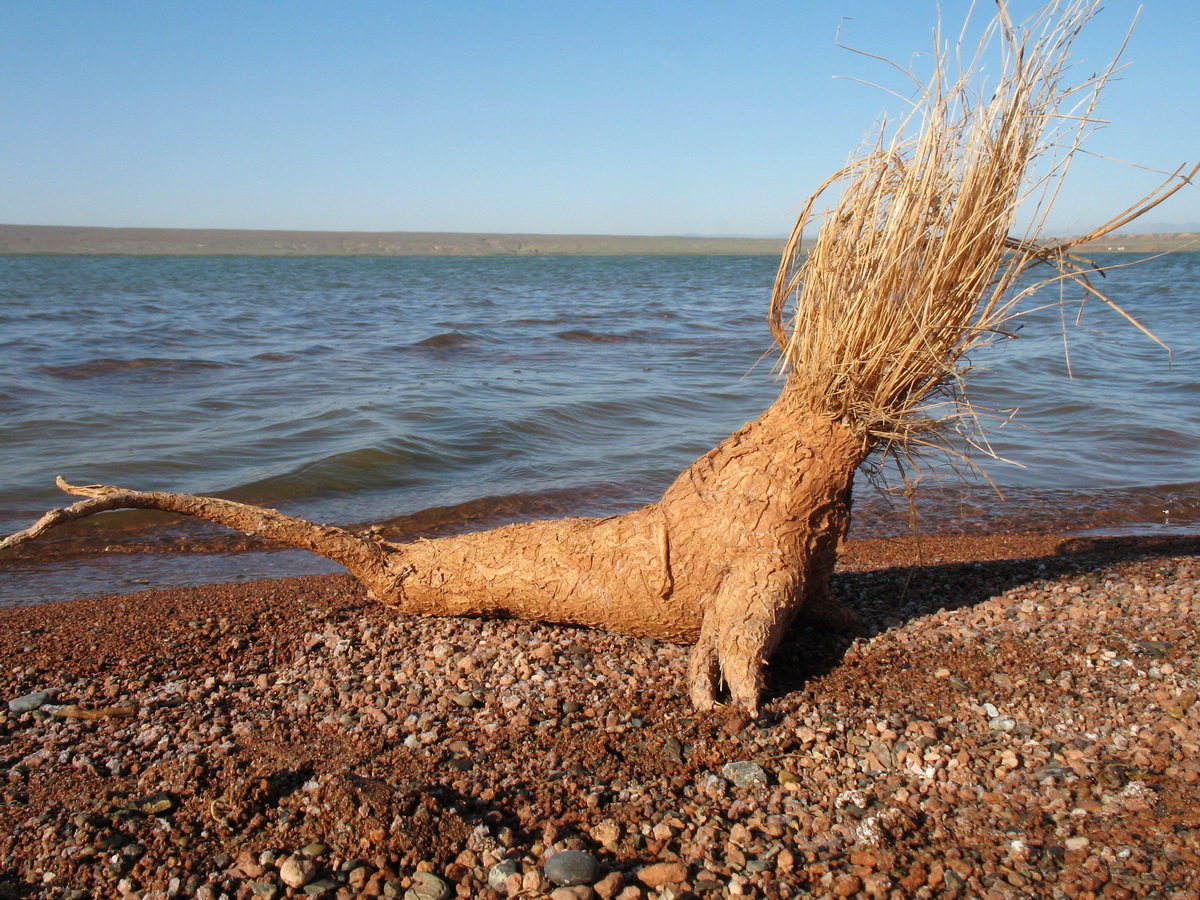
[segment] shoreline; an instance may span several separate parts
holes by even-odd
[[[0,892],[49,898],[118,897],[399,896],[424,882],[475,898],[569,896],[547,879],[544,864],[558,850],[580,849],[599,863],[599,871],[570,897],[679,898],[833,896],[1195,897],[1200,889],[1200,705],[1195,702],[1200,669],[1200,538],[1073,538],[1024,534],[925,537],[919,556],[912,539],[850,539],[834,587],[866,622],[860,637],[795,628],[773,659],[765,714],[756,722],[728,710],[696,715],[682,693],[687,648],[568,628],[511,621],[402,618],[367,600],[351,578],[335,575],[165,590],[0,610],[0,690],[5,701],[48,692],[40,708],[20,713],[0,703],[6,777],[0,788],[8,832],[0,836]]]
[[[0,593],[0,610],[103,597],[130,596],[156,590],[201,589],[217,585],[346,573],[344,568],[318,555],[277,545],[207,523],[154,513],[153,518],[139,517],[116,526],[102,527],[93,520],[67,524],[47,536],[0,553],[0,584],[7,584],[7,597]],[[1078,530],[1049,528],[1035,531],[1011,526],[997,529],[848,536],[841,554],[838,571],[920,566],[929,561],[990,562],[1036,557],[1111,551],[1079,549],[1134,546],[1200,554],[1200,534],[1193,529],[1156,528],[1154,534],[1139,528],[1088,526]],[[497,527],[509,520],[413,517],[392,520],[378,533],[396,544]]]
[[[780,255],[786,243],[786,237],[762,238],[679,236],[574,235],[428,232],[346,232],[263,230],[125,228],[0,225],[0,254],[163,256],[251,256],[286,257],[339,256],[389,257],[591,256],[636,255]]]
[[[0,554],[0,584],[7,583],[8,598],[0,591],[0,607],[51,602],[49,596],[86,597],[234,581],[344,572],[343,568],[312,553],[276,545],[208,522],[160,512],[123,510],[58,526],[42,538],[13,547]],[[1000,511],[976,502],[970,507],[960,494],[945,500],[931,492],[918,502],[917,524],[898,522],[890,499],[882,495],[857,498],[855,519],[846,543],[849,554],[862,558],[890,558],[898,565],[917,565],[929,552],[921,547],[952,547],[951,555],[979,560],[998,560],[996,547],[1012,541],[1033,556],[1061,543],[1136,538],[1154,542],[1200,540],[1194,509],[1157,521],[1146,518],[1163,510],[1145,499],[1069,506],[1068,500]],[[352,532],[367,529],[396,544],[496,528],[514,522],[577,516],[602,516],[606,513],[587,506],[578,493],[551,496],[487,497],[454,506],[438,507],[375,521],[331,522]],[[26,527],[38,517],[31,513],[17,527]],[[275,506],[270,499],[255,498],[260,505]]]
[[[433,232],[367,232],[54,226],[0,225],[0,255],[245,256],[305,257],[314,256],[423,257],[529,256],[780,255],[788,238],[676,236],[525,234]],[[1161,253],[1182,250],[1200,250],[1200,234],[1191,233],[1113,235],[1079,246],[1079,252]]]

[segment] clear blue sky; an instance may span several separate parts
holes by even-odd
[[[838,37],[858,49],[903,62],[931,47],[936,0],[750,0],[667,2],[651,0],[172,0],[0,1],[0,222],[24,224],[337,230],[776,235],[788,232],[795,207],[846,158],[882,112],[900,113],[901,101],[843,76],[904,88],[886,66],[834,46]],[[1161,170],[1200,158],[1200,4],[1193,0],[1148,0],[1124,59],[1131,65],[1109,90],[1100,112],[1112,122],[1088,144],[1094,152]],[[1127,166],[1086,162],[1078,166],[1050,226],[1060,233],[1075,233],[1137,199],[1157,177]],[[1131,0],[1112,0],[1076,45],[1082,68],[1096,68],[1114,53],[1138,9]],[[1200,187],[1152,213],[1143,230],[1200,229]],[[969,6],[968,0],[941,0],[942,14],[952,34]],[[1038,3],[1012,0],[1014,15],[1023,19]]]

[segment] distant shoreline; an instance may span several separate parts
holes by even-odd
[[[349,256],[412,257],[554,256],[779,255],[786,244],[785,238],[744,238],[673,236],[566,235],[411,232],[343,232],[210,229],[175,229],[0,225],[0,255],[264,256],[269,257]],[[1200,233],[1115,235],[1082,246],[1084,252],[1158,253],[1184,249],[1200,250]]]
[[[0,225],[0,255],[32,254],[55,255],[87,255],[210,256],[225,255],[298,257],[321,256],[376,256],[419,257],[448,256],[562,256],[669,255],[780,255],[785,245],[785,238],[716,238],[681,236],[561,235],[410,232],[345,232],[172,229]]]

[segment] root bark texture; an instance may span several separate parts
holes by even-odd
[[[803,612],[830,624],[846,625],[853,617],[830,599],[827,584],[849,523],[851,482],[868,449],[850,428],[796,406],[786,391],[766,413],[742,428],[683,472],[658,502],[623,515],[600,519],[573,518],[510,525],[482,533],[396,544],[232,501],[166,492],[143,492],[98,485],[77,488],[58,480],[61,488],[85,500],[47,514],[35,524],[0,543],[0,549],[38,536],[56,525],[117,508],[157,509],[200,517],[271,541],[308,550],[344,564],[376,600],[408,615],[508,617],[585,626],[693,645],[689,675],[691,699],[699,709],[714,706],[727,689],[730,701],[755,713],[759,707],[764,667],[789,625]]]
[[[573,519],[512,525],[484,533],[388,546],[388,580],[369,586],[375,598],[408,614],[505,616],[586,626],[694,645],[689,674],[691,698],[697,707],[708,708],[717,702],[723,682],[735,704],[757,711],[764,665],[790,624],[810,603],[812,618],[844,627],[854,616],[833,602],[828,593],[829,578],[849,523],[851,482],[867,448],[843,425],[799,411],[784,397],[759,418],[738,431],[679,475],[660,501],[627,514],[605,519]]]

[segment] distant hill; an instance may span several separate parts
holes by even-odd
[[[1111,252],[1154,253],[1182,250],[1200,251],[1200,232],[1183,232],[1181,233],[1162,233],[1111,235],[1100,240],[1085,243],[1079,248],[1082,253]]]
[[[167,229],[0,225],[0,255],[20,254],[201,256],[220,255],[265,256],[596,256],[627,255],[780,255],[786,239],[676,236],[565,235],[405,232],[335,232],[199,229]],[[1185,249],[1200,250],[1200,233],[1114,235],[1082,246],[1082,253],[1114,252],[1153,253]]]
[[[120,228],[0,225],[0,254],[141,255],[355,256],[500,256],[657,255],[780,255],[785,244],[784,239],[585,235],[539,235],[406,232],[337,232]]]

